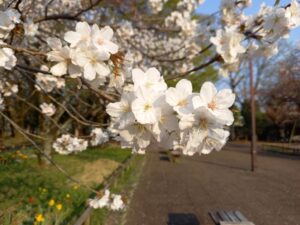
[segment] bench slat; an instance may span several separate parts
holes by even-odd
[[[236,222],[240,222],[239,218],[232,212],[234,211],[228,211],[227,213],[228,217],[232,220],[230,221]]]
[[[250,221],[239,211],[234,211],[234,213],[238,218],[240,221],[247,221],[245,222]]]
[[[220,225],[255,225],[251,222],[228,222],[224,221],[226,222],[220,222]]]
[[[224,210],[221,210],[217,211],[217,213],[220,217],[222,222],[223,221],[231,221],[229,217],[227,216]]]
[[[209,214],[213,220],[215,224],[220,224],[221,218],[220,219],[219,215],[216,215],[218,214],[212,211],[209,211]]]

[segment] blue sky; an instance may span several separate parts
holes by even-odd
[[[201,4],[197,10],[197,12],[205,14],[210,14],[215,12],[218,11],[220,4],[221,0],[206,0],[202,5]],[[246,9],[245,12],[247,15],[254,14],[259,10],[261,3],[265,2],[268,5],[274,5],[275,0],[252,0],[252,6]],[[298,27],[291,32],[289,40],[295,42],[299,42],[300,40],[300,27]],[[291,0],[281,0],[280,2],[281,5],[285,5],[291,2],[289,1]]]

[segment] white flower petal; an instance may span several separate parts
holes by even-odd
[[[219,91],[215,97],[215,101],[217,105],[218,109],[224,109],[228,108],[232,106],[235,100],[235,96],[230,89],[224,89],[220,91]]]
[[[57,76],[61,76],[66,74],[67,72],[67,63],[65,62],[61,62],[52,67],[50,71],[53,75]]]
[[[86,64],[84,67],[84,78],[86,78],[88,80],[94,80],[96,77],[96,72],[92,65],[90,64]]]
[[[217,90],[213,83],[209,82],[205,82],[202,86],[200,92],[200,96],[203,102],[210,103],[213,99],[216,94],[217,94]]]

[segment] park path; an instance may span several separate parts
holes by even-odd
[[[281,155],[262,153],[258,155],[258,163],[259,167],[255,173],[249,172],[249,145],[235,143],[227,145],[225,149],[220,152],[215,152],[206,156],[182,157],[179,163],[173,163],[167,160],[166,155],[160,152],[147,152],[146,163],[141,177],[128,208],[125,225],[208,225],[213,224],[207,212],[214,209],[239,210],[249,219],[257,225],[300,225],[300,157],[286,157]]]

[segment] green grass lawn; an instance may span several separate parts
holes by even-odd
[[[75,216],[83,210],[86,205],[86,199],[92,195],[90,191],[71,182],[53,166],[41,167],[37,164],[37,160],[32,151],[27,149],[19,152],[0,153],[0,157],[5,159],[10,158],[3,163],[0,163],[0,224],[34,224],[35,217],[40,215],[39,220],[44,218],[44,222],[36,223],[46,225],[51,224],[67,224]],[[53,157],[55,162],[67,171],[71,175],[75,177],[82,178],[88,177],[86,183],[96,188],[102,187],[99,183],[89,181],[94,178],[89,176],[95,174],[95,170],[89,171],[86,165],[94,165],[97,171],[101,172],[102,160],[106,168],[107,177],[111,173],[109,164],[114,165],[114,170],[119,163],[124,162],[131,154],[130,150],[125,150],[113,145],[109,145],[105,147],[89,149],[79,154],[65,156],[55,154]],[[94,163],[100,163],[99,165]]]
[[[287,147],[281,146],[280,145],[278,146],[263,144],[262,146],[263,150],[264,150],[277,153],[289,155],[300,155],[300,153],[299,149],[295,149]]]

